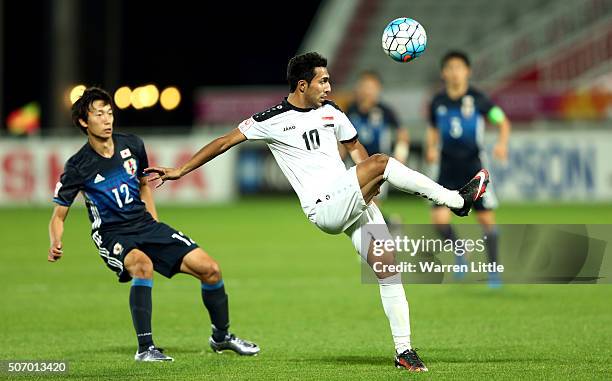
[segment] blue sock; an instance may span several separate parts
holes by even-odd
[[[134,278],[132,284],[130,291],[129,302],[133,323],[137,336],[139,352],[142,352],[148,349],[153,343],[151,328],[152,304],[152,298],[151,293],[154,280],[150,279]]]
[[[212,325],[212,338],[217,342],[223,341],[228,332],[229,326],[229,318],[228,297],[225,291],[223,279],[214,284],[201,283],[202,299],[205,306],[208,311]]]

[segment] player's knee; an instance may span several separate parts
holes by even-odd
[[[384,171],[387,165],[389,158],[389,156],[385,154],[379,153],[378,153],[371,156],[372,159],[375,167],[376,172],[381,174],[385,172]]]
[[[126,268],[130,274],[134,278],[138,278],[149,279],[153,277],[153,264],[151,260],[144,253],[140,252],[129,253],[129,260],[125,261],[126,263]]]
[[[218,283],[221,279],[221,273],[219,265],[215,261],[211,259],[203,266],[204,270],[200,273],[200,277],[201,281],[209,284],[213,284]]]
[[[153,265],[151,261],[147,259],[148,260],[144,260],[137,265],[133,277],[148,279],[152,278],[153,276]]]

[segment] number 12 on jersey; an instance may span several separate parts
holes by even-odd
[[[314,129],[307,132],[305,132],[302,136],[305,142],[307,150],[316,149],[320,148],[320,141],[319,134],[317,129]]]
[[[111,190],[115,197],[115,199],[119,207],[119,208],[123,208],[124,204],[128,204],[132,202],[133,200],[129,192],[129,188],[127,184],[123,183],[125,184],[121,184],[119,188],[114,188]],[[124,198],[123,203],[120,194],[124,194]]]

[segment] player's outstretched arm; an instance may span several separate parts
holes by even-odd
[[[62,241],[61,243],[64,227],[64,222],[68,214],[69,208],[66,206],[56,205],[53,211],[49,226],[50,247],[48,253],[48,262],[55,262],[61,258],[63,254]]]
[[[228,133],[212,141],[197,152],[191,159],[181,166],[177,168],[155,167],[146,168],[144,172],[153,174],[148,181],[162,180],[160,186],[167,180],[174,180],[178,179],[201,166],[236,145],[247,140],[244,134],[237,128]]]

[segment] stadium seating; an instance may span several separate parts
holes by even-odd
[[[445,50],[459,48],[473,52],[482,48],[482,44],[493,34],[501,33],[521,23],[523,18],[536,12],[546,12],[546,5],[553,3],[549,0],[537,0],[505,1],[492,3],[485,0],[438,0],[434,2],[427,0],[413,0],[408,2],[401,0],[379,1],[375,12],[367,18],[354,18],[354,22],[362,24],[360,28],[367,28],[360,52],[355,52],[354,63],[345,77],[347,83],[351,83],[360,69],[375,67],[381,71],[384,82],[405,85],[421,85],[430,84],[438,78],[438,60]],[[380,54],[380,36],[385,25],[395,17],[411,17],[421,22],[426,29],[429,37],[427,53],[410,67],[410,75],[407,79],[405,67],[392,61]],[[350,34],[346,36],[347,40],[351,38]]]

